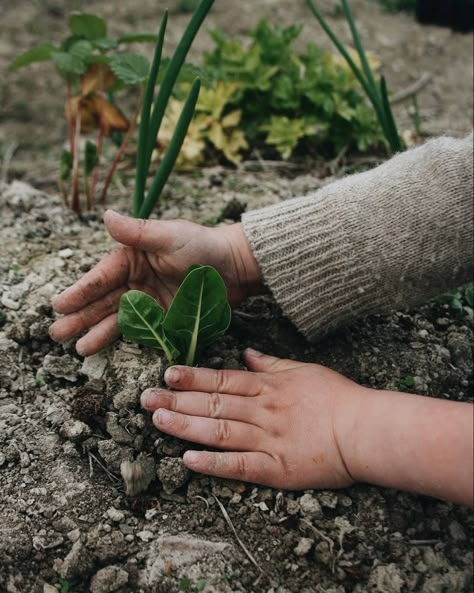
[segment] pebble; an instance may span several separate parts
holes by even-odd
[[[12,299],[8,293],[3,293],[1,300],[1,304],[5,307],[12,310],[17,310],[21,307],[19,302]]]
[[[298,542],[297,546],[294,548],[294,552],[296,556],[302,557],[306,555],[310,550],[313,544],[313,540],[309,538],[303,537],[301,537]]]
[[[147,542],[151,541],[154,537],[154,533],[148,530],[144,530],[137,533],[137,537],[143,542]]]
[[[124,520],[125,516],[125,514],[117,509],[113,507],[110,507],[106,512],[106,516],[114,522],[118,523]]]
[[[58,254],[62,259],[66,259],[70,258],[74,255],[74,251],[73,250],[69,248],[66,248],[59,251]]]
[[[129,576],[127,572],[118,566],[111,565],[101,569],[92,577],[90,588],[91,593],[111,593],[119,589],[128,583]]]

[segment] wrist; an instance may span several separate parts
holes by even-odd
[[[220,228],[224,230],[226,239],[229,245],[238,281],[246,297],[259,295],[266,292],[263,282],[263,277],[260,269],[244,231],[241,223],[236,223]]]

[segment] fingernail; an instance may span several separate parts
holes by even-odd
[[[86,351],[84,347],[80,344],[78,342],[76,345],[76,352],[81,356],[86,357]]]
[[[251,348],[247,348],[245,351],[246,354],[251,356],[254,357],[261,357],[265,355],[261,352]]]
[[[146,408],[150,401],[153,394],[153,390],[152,389],[148,389],[144,391],[143,391],[140,398],[140,402],[142,407]]]
[[[181,377],[181,374],[177,367],[171,367],[166,370],[164,377],[166,382],[169,383],[178,383]]]
[[[183,457],[183,459],[184,463],[188,466],[193,466],[198,465],[200,457],[200,453],[196,451],[186,451]]]
[[[163,426],[168,425],[172,422],[173,418],[173,414],[167,410],[161,409],[157,411],[156,415],[158,424],[163,425]]]

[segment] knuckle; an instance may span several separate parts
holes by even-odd
[[[243,478],[248,475],[248,465],[247,458],[244,454],[240,453],[238,453],[237,455],[236,453],[235,464],[235,471],[237,476],[241,478]]]
[[[207,406],[208,410],[207,410],[209,417],[214,418],[218,418],[222,416],[223,408],[223,403],[222,396],[217,392],[213,392],[208,395],[207,402]]]
[[[180,415],[180,431],[184,434],[187,432],[191,424],[191,420],[189,416],[187,415]]]
[[[223,443],[228,442],[231,436],[231,432],[230,423],[226,420],[221,419],[217,421],[215,432],[216,440],[217,443]]]
[[[221,392],[227,392],[228,389],[229,379],[228,373],[224,371],[216,371],[215,381],[216,387],[216,391]]]

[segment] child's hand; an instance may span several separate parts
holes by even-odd
[[[327,488],[348,486],[356,480],[426,494],[460,503],[473,504],[473,405],[402,393],[374,390],[359,386],[335,372],[318,365],[278,359],[248,350],[245,356],[249,371],[212,370],[179,366],[169,368],[164,378],[175,391],[149,389],[142,395],[142,406],[154,412],[153,421],[159,429],[172,435],[227,452],[187,451],[183,460],[189,468],[205,474],[254,482],[285,489]]]
[[[188,221],[146,221],[123,216],[107,210],[104,219],[107,230],[115,240],[125,246],[115,250],[108,255],[92,270],[53,300],[53,310],[66,315],[51,326],[50,335],[54,340],[64,341],[84,332],[89,332],[77,342],[76,349],[82,355],[91,355],[112,342],[118,335],[117,314],[120,296],[129,289],[142,290],[157,299],[164,308],[168,307],[189,266],[193,264],[211,265],[219,271],[227,285],[229,302],[234,306],[248,296],[257,293],[262,289],[260,272],[240,224],[209,228]]]
[[[176,366],[166,372],[165,378],[169,386],[180,391],[149,389],[142,395],[142,404],[147,410],[154,411],[153,421],[160,430],[189,441],[229,451],[224,453],[188,451],[184,457],[186,465],[196,471],[222,477],[260,483],[279,488],[296,489],[340,487],[350,485],[353,481],[345,462],[338,438],[338,430],[344,415],[351,414],[346,400],[355,399],[363,388],[338,374],[321,366],[274,358],[247,350],[245,363],[252,372],[240,371],[222,371]]]

